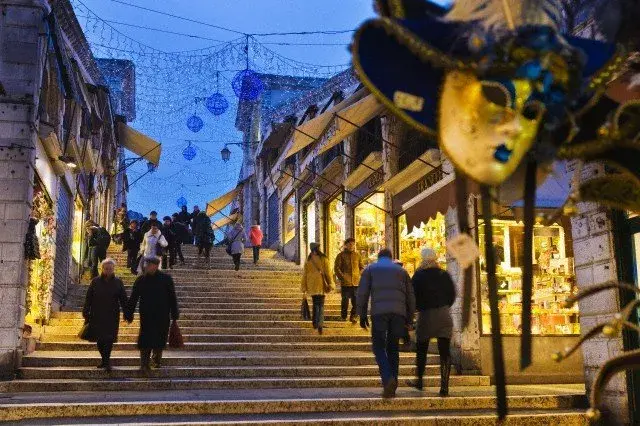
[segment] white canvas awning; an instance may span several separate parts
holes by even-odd
[[[318,154],[321,154],[330,149],[358,130],[373,118],[382,112],[384,109],[383,105],[378,102],[373,95],[368,95],[357,102],[345,108],[334,113],[334,117],[325,134],[322,144],[319,149]]]
[[[225,226],[229,224],[237,222],[238,214],[236,213],[222,218],[216,221],[212,224],[212,228],[215,230],[220,229]]]
[[[156,166],[160,165],[159,164],[161,153],[161,144],[149,137],[141,133],[124,123],[120,122],[118,124],[119,140],[122,146],[139,156],[142,157]]]
[[[206,212],[207,216],[211,216],[219,212],[233,201],[239,193],[241,186],[234,187],[234,189],[207,203]]]
[[[334,117],[335,113],[343,110],[363,98],[366,94],[365,89],[361,89],[348,98],[316,117],[294,128],[293,139],[293,144],[288,150],[285,158],[290,157],[319,139],[325,131]]]

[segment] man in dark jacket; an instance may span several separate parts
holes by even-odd
[[[103,227],[95,225],[90,228],[90,234],[88,243],[91,268],[91,277],[94,278],[98,276],[98,266],[102,261],[106,259],[107,251],[111,241],[111,237],[108,231]]]
[[[107,371],[111,371],[110,357],[113,345],[117,339],[120,320],[120,307],[124,311],[127,307],[127,295],[122,281],[114,276],[115,262],[111,259],[105,259],[102,263],[102,274],[92,280],[87,291],[83,311],[83,316],[89,327],[88,340],[96,342],[102,361],[98,368],[103,368]]]
[[[177,216],[175,221],[179,222],[187,226],[189,226],[191,220],[191,216],[187,209],[187,205],[183,205],[180,212],[175,215]]]
[[[138,255],[143,238],[142,232],[138,229],[138,220],[133,220],[129,222],[129,228],[125,230],[123,237],[123,251],[127,251],[127,266],[131,271],[135,276],[137,274],[138,262]]]
[[[194,245],[198,245],[198,240],[196,234],[196,229],[200,220],[199,216],[200,212],[199,206],[195,205],[192,212],[190,216],[191,217],[191,221],[190,223],[192,232],[194,235]]]
[[[140,351],[141,364],[140,369],[143,373],[148,373],[150,369],[151,356],[153,351],[154,368],[160,368],[162,359],[162,352],[166,346],[171,320],[176,321],[179,317],[178,307],[174,284],[172,277],[158,270],[160,260],[156,257],[146,257],[145,262],[145,272],[134,283],[127,311],[127,320],[132,323],[135,310],[139,300],[140,330],[138,340],[138,347]]]
[[[336,282],[340,284],[342,297],[341,306],[341,316],[343,321],[346,321],[347,317],[349,302],[350,300],[352,306],[350,314],[350,321],[355,324],[357,311],[356,308],[356,297],[361,273],[364,267],[360,254],[355,251],[355,238],[349,238],[345,241],[344,250],[337,255],[334,265],[334,271],[336,278]]]
[[[157,218],[157,213],[156,211],[152,211],[151,210],[149,219],[144,221],[141,228],[141,231],[143,235],[147,233],[151,228],[151,227],[155,223],[158,228],[162,228],[162,224]]]
[[[175,234],[176,238],[175,245],[176,253],[182,265],[185,263],[184,258],[182,251],[182,245],[184,241],[188,241],[189,236],[189,232],[187,226],[183,223],[179,221],[178,214],[174,213],[172,216],[171,231]]]
[[[168,244],[167,248],[163,251],[162,260],[162,268],[166,270],[167,268],[172,269],[175,264],[176,260],[176,249],[177,237],[172,228],[172,221],[170,216],[164,216],[163,219],[163,225],[160,229]]]
[[[361,327],[366,329],[368,325],[367,314],[369,299],[371,299],[372,337],[372,347],[379,369],[384,389],[383,398],[394,398],[398,384],[399,362],[399,340],[405,333],[405,328],[412,322],[415,309],[415,296],[409,275],[403,268],[393,262],[391,250],[383,249],[379,253],[377,262],[370,265],[363,271],[358,292],[357,303]]]

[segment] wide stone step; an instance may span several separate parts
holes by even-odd
[[[0,392],[56,392],[119,391],[176,390],[217,389],[270,389],[285,388],[289,389],[298,388],[345,388],[372,387],[381,385],[379,376],[363,377],[340,376],[336,377],[308,377],[296,378],[276,376],[265,378],[235,378],[231,379],[205,378],[177,378],[173,379],[135,378],[112,379],[105,373],[102,379],[49,379],[17,380],[9,382],[0,383]],[[488,376],[459,376],[451,375],[450,380],[450,386],[488,386],[490,381]],[[430,376],[424,378],[425,386],[439,386],[440,376]],[[413,379],[413,374],[398,378],[401,386],[408,380]]]
[[[268,328],[262,327],[251,328],[233,327],[187,327],[183,326],[179,328],[184,335],[204,334],[217,335],[254,335],[258,336],[265,335],[289,335],[293,338],[297,336],[317,336],[317,331],[311,328],[296,328],[290,327],[286,328],[272,327]],[[341,335],[356,336],[364,335],[370,336],[369,332],[353,327],[327,327],[323,329],[323,336]],[[47,326],[45,336],[76,335],[79,331],[79,325],[59,325],[55,326]],[[139,330],[139,326],[126,324],[119,328],[120,335],[137,334]]]
[[[298,318],[295,320],[258,320],[252,321],[244,319],[242,320],[233,320],[195,319],[181,318],[179,322],[181,327],[228,327],[245,328],[249,327],[272,328],[287,327],[308,329],[312,329],[311,321],[302,321]],[[84,323],[84,319],[79,314],[72,317],[61,318],[55,317],[50,320],[50,325],[46,328],[61,326],[74,326],[79,331]],[[342,321],[325,321],[325,329],[336,328],[351,328],[355,327],[351,323]],[[139,320],[136,314],[136,317],[131,325],[135,327],[139,327]],[[120,326],[125,327],[129,324],[121,320]]]
[[[254,320],[258,321],[263,320],[295,320],[300,319],[300,315],[299,311],[290,310],[280,313],[259,313],[255,310],[248,313],[235,312],[237,313],[205,312],[189,310],[182,310],[180,318],[186,320]],[[55,318],[82,318],[82,313],[69,311],[67,312],[58,312]],[[341,318],[337,310],[325,313],[325,321],[339,321]]]
[[[183,333],[183,338],[186,343],[261,343],[288,343],[320,342],[324,343],[333,342],[337,343],[341,342],[348,343],[366,343],[371,341],[370,336],[364,334],[356,335],[291,335],[287,334],[273,335],[267,334],[249,335],[237,334],[239,335],[205,334],[191,334]],[[83,342],[78,338],[77,333],[73,334],[58,334],[54,333],[46,333],[41,342]],[[138,334],[124,334],[121,332],[118,337],[118,342],[125,343],[137,342]]]
[[[254,366],[244,367],[166,367],[152,370],[148,377],[154,379],[179,379],[224,378],[237,379],[282,377],[287,378],[315,378],[344,376],[361,377],[378,377],[379,371],[377,365],[359,366],[281,366],[265,367]],[[89,367],[58,367],[48,368],[28,367],[19,369],[19,378],[27,380],[38,379],[73,379],[102,380],[146,378],[146,376],[140,373],[137,367],[116,367],[109,373],[91,366]],[[415,371],[415,367],[411,365],[401,365],[400,374],[404,376],[411,376]],[[427,367],[426,374],[430,376],[435,376],[439,374],[439,366],[431,365]]]
[[[227,299],[224,301],[217,301],[207,298],[184,297],[179,299],[179,305],[181,309],[188,308],[205,308],[221,310],[238,309],[256,310],[273,309],[293,309],[300,310],[301,303],[301,299],[292,298],[284,301],[276,299],[271,300],[265,300],[257,302],[244,302],[240,299]],[[334,300],[327,300],[325,303],[325,311],[332,309],[340,309],[340,301],[336,299]]]
[[[146,426],[159,424],[169,426],[201,425],[224,426],[252,426],[256,425],[285,426],[327,425],[336,426],[369,426],[373,424],[377,426],[415,425],[428,426],[458,426],[462,425],[485,426],[499,425],[492,410],[468,410],[464,412],[441,412],[437,414],[432,413],[369,411],[357,413],[328,412],[318,413],[298,413],[219,415],[202,415],[174,416],[160,415],[156,416],[108,417],[92,418],[81,424],[88,425],[106,425],[111,424],[135,426]],[[589,424],[583,410],[530,410],[518,409],[513,411],[501,425],[510,426],[585,426]],[[44,425],[71,425],[78,419],[60,418],[43,421],[29,420],[29,426]],[[28,423],[18,422],[15,425],[22,425]]]
[[[184,353],[172,351],[167,351],[163,357],[163,364],[167,367],[186,367],[265,366],[370,366],[376,366],[375,359],[371,353],[341,351],[321,353],[316,352],[295,354],[272,352],[233,352],[229,353],[219,352]],[[95,349],[91,351],[49,352],[39,351],[24,357],[23,362],[23,367],[95,367],[101,359]],[[112,354],[112,363],[113,367],[126,366],[139,366],[139,355],[137,351],[117,351]],[[416,355],[409,353],[400,353],[400,364],[410,366],[414,365]],[[439,356],[429,353],[427,361],[430,366],[439,363]]]
[[[368,342],[314,342],[292,343],[285,342],[275,343],[243,343],[233,342],[201,343],[187,342],[182,350],[193,351],[255,351],[259,350],[264,351],[307,351],[311,350],[324,351],[371,351],[371,344]],[[45,351],[61,351],[81,350],[85,351],[95,349],[95,344],[88,342],[42,342],[37,344],[37,349]],[[113,346],[115,350],[135,350],[138,346],[134,343],[117,343]]]

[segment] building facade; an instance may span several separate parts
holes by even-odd
[[[80,280],[85,259],[85,221],[90,219],[109,230],[113,219],[113,211],[117,204],[126,202],[126,175],[120,168],[123,152],[118,140],[112,94],[81,30],[70,3],[66,1],[19,0],[1,3],[3,10],[0,27],[0,81],[3,90],[0,94],[0,244],[0,298],[3,308],[0,318],[0,377],[11,377],[20,361],[23,325],[28,325],[34,336],[47,321],[50,313],[63,307],[69,285]]]

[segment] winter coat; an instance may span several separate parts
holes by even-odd
[[[334,287],[331,270],[328,258],[325,256],[319,256],[316,254],[312,254],[305,263],[301,284],[301,292],[311,296],[318,295],[322,295],[326,294],[324,287],[324,282],[323,275],[333,289]]]
[[[371,298],[371,315],[390,314],[396,314],[404,317],[407,321],[412,320],[415,309],[415,296],[409,275],[403,268],[387,258],[381,258],[375,263],[371,264],[363,271],[358,289],[357,302],[358,311],[361,316],[366,316],[368,302]]]
[[[354,251],[343,250],[336,257],[334,265],[334,272],[338,283],[340,283],[342,287],[353,287],[359,285],[360,276],[364,266],[360,254]]]
[[[171,320],[178,320],[179,312],[173,279],[168,275],[159,271],[152,275],[145,274],[138,277],[134,283],[127,310],[128,319],[132,319],[139,300],[140,328],[138,340],[138,348],[143,349],[163,349],[166,345]]]
[[[115,213],[114,226],[114,230],[113,234],[116,235],[122,234],[128,228],[129,224],[129,220],[128,215],[126,210],[122,208],[118,208]]]
[[[170,230],[175,234],[177,241],[181,243],[187,240],[188,240],[189,233],[186,225],[185,224],[178,221],[176,223],[175,221],[170,225]]]
[[[140,247],[143,239],[143,235],[140,230],[136,229],[135,231],[131,231],[131,229],[126,229],[123,235],[123,251],[128,251],[130,250],[136,253],[140,251]]]
[[[190,215],[190,221],[191,227],[194,233],[196,232],[196,228],[198,224],[199,218],[200,213],[202,213],[200,210],[196,211],[194,210]],[[206,217],[206,212],[205,215]]]
[[[250,240],[252,246],[261,246],[262,244],[263,237],[263,233],[259,225],[254,225],[250,228],[249,237],[249,242]]]
[[[191,219],[191,215],[186,209],[182,209],[178,214],[177,217],[177,221],[188,226],[189,226]]]
[[[102,259],[106,258],[107,252],[109,246],[111,241],[111,237],[108,231],[103,227],[94,227],[90,236],[88,244],[89,248],[93,248],[97,255],[98,259]]]
[[[160,231],[156,234],[151,234],[153,232],[149,231],[144,234],[143,240],[140,249],[144,257],[151,256],[159,256],[157,248],[159,244],[162,248],[169,246],[167,241]]]
[[[111,339],[114,341],[117,339],[120,320],[120,307],[126,312],[127,306],[127,297],[125,288],[121,280],[115,277],[108,279],[102,276],[98,276],[92,280],[87,291],[83,311],[83,316],[89,324],[90,336],[90,341],[96,341],[99,339]]]
[[[143,235],[150,231],[152,224],[154,224],[159,228],[161,228],[163,224],[157,219],[149,219],[145,221],[144,221],[141,227],[141,231]]]
[[[418,269],[412,279],[412,285],[414,290],[416,301],[416,307],[418,311],[424,311],[428,309],[432,309],[439,308],[444,306],[451,307],[456,299],[455,287],[452,279],[448,272],[437,267],[428,267],[430,268]]]
[[[214,233],[211,224],[211,219],[204,212],[200,212],[202,213],[194,220],[196,225],[193,230],[197,246],[209,246],[213,244]]]
[[[245,240],[243,227],[239,224],[236,224],[233,229],[227,232],[225,236],[228,240],[231,247],[231,254],[242,254],[244,251],[244,244]]]
[[[176,242],[177,238],[176,234],[172,231],[171,226],[171,225],[167,226],[163,225],[161,229],[161,233],[165,238],[168,244],[167,248],[168,247],[171,248],[175,247]]]

